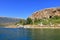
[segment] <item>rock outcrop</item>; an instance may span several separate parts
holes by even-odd
[[[40,11],[38,11],[33,13],[32,16],[28,17],[32,19],[38,18],[37,19],[47,18],[50,18],[56,16],[60,16],[60,8],[46,8],[48,9],[44,9]]]

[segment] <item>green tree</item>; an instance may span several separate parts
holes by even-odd
[[[39,19],[35,18],[34,23],[35,24],[39,24],[44,21],[41,19]]]
[[[20,19],[20,22],[19,23],[23,25],[27,24],[26,23],[26,20],[24,19]]]
[[[27,24],[33,24],[33,22],[31,18],[27,18],[26,22],[27,20]]]
[[[39,23],[39,19],[35,18],[34,20],[34,24],[38,24]]]

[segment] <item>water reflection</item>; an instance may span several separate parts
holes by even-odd
[[[0,28],[0,40],[60,40],[60,29],[30,29],[18,28]]]

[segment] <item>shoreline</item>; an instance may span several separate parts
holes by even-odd
[[[48,29],[46,28],[51,29],[60,29],[60,26],[40,26],[28,25],[18,25],[20,26],[14,25],[9,25],[4,27],[5,28],[28,28],[39,29]],[[2,26],[2,28],[3,28],[3,27]]]
[[[60,27],[31,27],[29,28],[38,29],[60,29]],[[23,28],[27,28],[29,27],[25,27]]]
[[[25,26],[20,26],[16,28],[28,28],[39,29],[44,29],[48,28],[53,29],[60,29],[60,26],[37,26],[27,25],[23,25]]]

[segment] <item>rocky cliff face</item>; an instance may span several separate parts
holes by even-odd
[[[38,18],[37,19],[47,18],[50,18],[56,16],[60,16],[60,8],[46,8],[48,9],[44,9],[40,11],[38,11],[33,13],[32,16],[28,17],[32,19]]]

